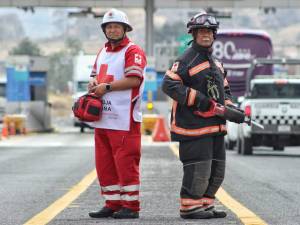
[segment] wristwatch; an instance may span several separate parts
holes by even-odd
[[[105,87],[106,91],[109,92],[111,91],[111,84],[106,84]]]

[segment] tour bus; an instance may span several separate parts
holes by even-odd
[[[224,67],[227,71],[227,79],[230,85],[231,91],[236,100],[240,96],[244,96],[246,89],[246,80],[247,82],[246,73],[247,70],[250,66],[250,62],[255,58],[271,58],[273,53],[271,38],[267,32],[261,30],[239,29],[225,29],[218,31],[216,40],[214,42],[213,49],[213,53],[216,58],[222,62]],[[253,76],[265,74],[273,74],[273,70],[272,66],[268,65],[263,66],[259,67],[254,71]]]

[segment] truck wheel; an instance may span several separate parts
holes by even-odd
[[[84,133],[84,127],[82,125],[80,128],[80,132],[83,133]]]
[[[229,141],[228,144],[228,148],[229,150],[233,150],[235,145],[235,142],[233,141]]]
[[[273,146],[273,150],[276,151],[284,151],[284,146]]]
[[[241,139],[241,151],[242,155],[252,155],[253,153],[251,138],[247,138],[243,137]]]

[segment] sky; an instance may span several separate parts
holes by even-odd
[[[22,22],[26,35],[26,36],[30,37],[39,38],[44,38],[52,36],[55,31],[55,28],[53,24],[53,19],[52,19],[54,11],[58,9],[56,8],[35,8],[35,12],[33,13],[30,11],[25,12],[24,10],[16,8],[0,8],[0,15],[13,14],[17,15]],[[63,10],[65,9],[61,9],[59,10]]]
[[[67,18],[66,12],[79,11],[79,8],[41,8],[34,7],[35,12],[33,14],[29,9],[26,13],[24,10],[17,8],[0,8],[0,16],[9,14],[13,14],[17,16],[22,23],[26,36],[35,39],[39,39],[54,36],[57,28],[54,23],[57,18],[57,12],[61,12]],[[155,22],[156,26],[160,26],[166,22],[166,18],[162,15],[156,15]],[[135,19],[137,18],[131,18],[132,22],[136,22]],[[174,18],[179,20],[181,16]],[[68,18],[69,22],[72,18]],[[140,15],[138,14],[131,14],[134,15]]]

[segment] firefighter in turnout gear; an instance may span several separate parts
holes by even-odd
[[[140,183],[139,166],[141,154],[141,132],[140,128],[142,119],[141,110],[141,99],[143,91],[143,84],[146,62],[146,58],[142,49],[127,38],[126,33],[133,30],[125,13],[115,9],[111,9],[104,15],[101,27],[108,41],[98,54],[91,75],[91,79],[88,87],[89,92],[93,93],[102,99],[102,106],[103,104],[101,119],[97,121],[89,124],[95,128],[95,160],[97,173],[102,195],[105,200],[105,206],[98,211],[88,213],[90,217],[97,218],[113,217],[117,219],[130,218],[138,218],[140,209],[139,193]]]
[[[167,71],[163,81],[163,90],[173,101],[171,120],[171,133],[172,141],[179,141],[179,151],[180,159],[183,164],[183,176],[182,185],[180,193],[180,217],[187,219],[221,218],[226,216],[225,211],[217,211],[214,207],[215,194],[221,185],[224,178],[225,170],[225,157],[224,136],[226,133],[226,120],[218,115],[216,111],[218,105],[223,105],[232,104],[230,91],[223,67],[212,55],[212,46],[219,24],[214,17],[203,12],[194,16],[187,24],[188,31],[193,37],[192,46],[187,49],[174,63],[171,69]]]

